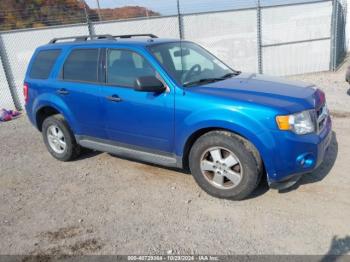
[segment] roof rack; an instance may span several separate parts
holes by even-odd
[[[146,36],[152,38],[157,38],[159,37],[153,34],[130,34],[128,35],[116,35],[112,37],[117,38],[126,38],[139,37]]]
[[[112,35],[108,34],[105,34],[101,35],[94,35],[76,36],[67,37],[57,38],[53,38],[49,43],[49,44],[53,44],[57,42],[58,41],[63,40],[67,40],[71,39],[75,41],[87,41],[89,39],[93,40],[96,39],[108,39],[112,40],[115,38]]]
[[[86,41],[90,39],[91,40],[102,39],[115,40],[115,38],[126,38],[139,37],[146,36],[152,38],[158,38],[156,35],[152,34],[139,34],[121,35],[117,35],[113,36],[109,34],[104,34],[102,35],[95,35],[75,36],[58,38],[54,38],[48,43],[51,44],[55,44],[57,41],[66,40],[72,39],[74,41]]]

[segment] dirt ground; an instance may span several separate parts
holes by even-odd
[[[262,183],[250,199],[238,202],[218,199],[209,196],[198,187],[191,176],[183,172],[117,158],[106,153],[90,152],[73,162],[63,163],[52,158],[45,148],[40,134],[29,123],[25,116],[7,123],[0,123],[0,254],[146,254],[350,254],[350,176],[349,172],[350,148],[350,118],[345,114],[338,114],[333,118],[334,136],[325,163],[313,173],[303,177],[301,181],[291,189],[283,192],[268,189],[266,183]],[[319,79],[318,75],[302,76],[303,79]],[[337,80],[342,74],[329,73]],[[339,107],[335,100],[331,109]],[[347,110],[347,105],[339,108]],[[342,92],[347,92],[344,85]]]

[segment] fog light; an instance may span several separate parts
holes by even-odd
[[[314,156],[310,153],[305,153],[303,154],[298,156],[296,160],[298,164],[304,168],[308,168],[313,166],[315,164],[315,160]]]

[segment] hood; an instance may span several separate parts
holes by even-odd
[[[190,87],[187,91],[199,93],[241,101],[258,104],[275,108],[290,113],[298,112],[303,110],[315,108],[317,101],[317,90],[314,85],[311,85],[303,82],[286,80],[281,78],[255,74],[243,73],[235,77],[224,80],[195,87]]]

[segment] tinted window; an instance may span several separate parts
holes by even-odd
[[[146,61],[144,57],[134,52],[125,50],[108,50],[107,59],[107,83],[120,86],[133,87],[135,82],[136,78],[143,76],[156,76],[155,72],[152,66]]]
[[[71,52],[64,65],[62,75],[63,79],[68,80],[78,81],[91,82],[97,82],[98,80],[97,74],[98,66],[98,49],[76,49]]]
[[[32,67],[30,73],[30,77],[34,79],[47,79],[59,54],[60,54],[60,50],[46,50],[44,51],[40,51],[36,56],[32,65]]]

